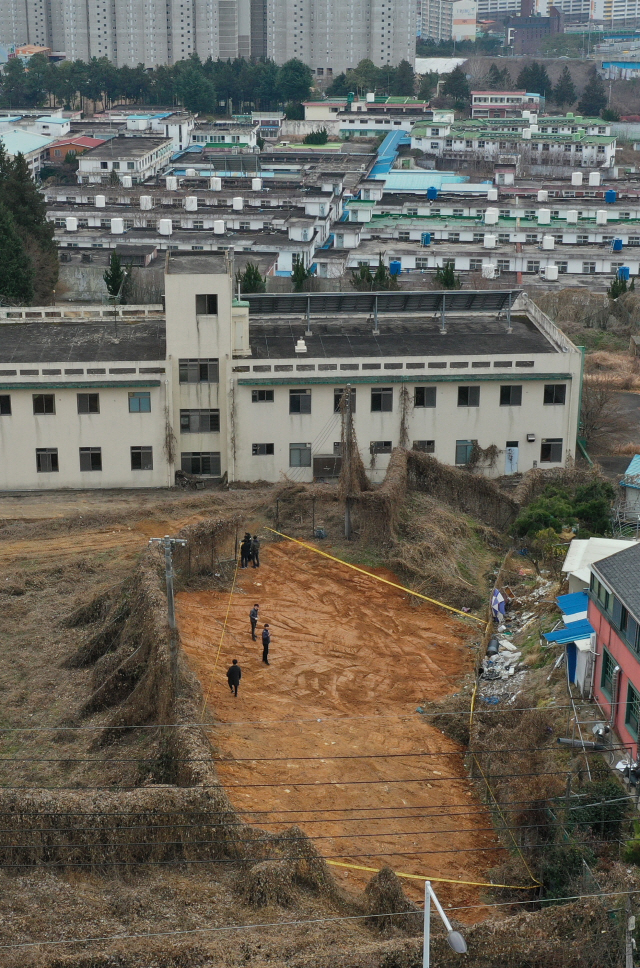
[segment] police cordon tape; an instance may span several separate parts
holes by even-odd
[[[538,882],[527,886],[515,885],[508,885],[496,883],[470,881],[459,879],[446,878],[430,875],[420,875],[394,871],[395,875],[400,878],[460,885],[499,888],[507,888],[517,890],[532,890],[538,888]],[[326,860],[326,863],[335,867],[345,868],[374,873],[379,873],[380,869],[342,862]]]
[[[391,581],[319,549],[312,545],[271,528],[267,527],[267,530],[287,540],[291,541],[328,559],[334,561],[371,578],[452,612],[479,623],[485,625],[486,621],[461,610],[457,609],[442,602],[435,600],[407,587]]]

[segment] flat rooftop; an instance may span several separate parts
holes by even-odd
[[[144,137],[118,137],[109,140],[104,144],[92,149],[84,154],[82,158],[89,158],[95,160],[112,160],[113,158],[124,157],[138,158],[143,156],[163,145],[170,143],[170,139],[163,137],[150,138]]]
[[[17,324],[3,324],[0,328],[0,366],[55,362],[64,363],[75,363],[141,361],[160,361],[166,358],[165,319],[147,320],[131,323],[118,319],[116,323],[111,320],[53,323],[29,322]],[[0,372],[0,377],[8,374]]]
[[[167,260],[167,272],[171,274],[226,274],[228,270],[228,260],[224,252],[201,252],[197,253],[172,251]]]

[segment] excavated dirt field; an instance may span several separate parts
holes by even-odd
[[[460,881],[486,881],[486,872],[502,858],[489,818],[466,779],[458,747],[415,713],[417,703],[453,694],[463,673],[471,668],[474,631],[454,616],[428,604],[412,605],[405,594],[291,543],[264,546],[261,569],[240,570],[230,605],[228,593],[186,592],[178,595],[178,618],[182,643],[208,700],[207,718],[219,722],[211,736],[217,755],[218,773],[234,804],[248,822],[275,832],[297,822],[313,838],[325,858],[376,869],[387,863],[397,871]],[[263,665],[261,644],[251,640],[248,612],[255,601],[260,603],[260,623],[269,622],[272,635],[269,666]],[[438,890],[448,905],[476,904],[482,892],[478,887],[439,883]],[[361,889],[372,874],[335,866],[334,872],[345,886]],[[233,657],[243,668],[238,698],[230,693],[225,673]],[[405,889],[416,900],[422,893],[421,881],[405,880]],[[229,605],[226,634],[220,638]]]

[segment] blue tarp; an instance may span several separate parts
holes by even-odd
[[[556,597],[556,601],[563,614],[568,615],[581,612],[586,612],[588,607],[588,595],[584,592],[577,592]]]
[[[577,641],[588,638],[595,631],[591,625],[587,620],[581,620],[572,623],[567,627],[552,632],[544,633],[544,638],[549,642],[555,642],[561,644]]]

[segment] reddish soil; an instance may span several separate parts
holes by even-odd
[[[466,777],[457,746],[415,713],[417,703],[453,693],[463,673],[471,669],[470,632],[461,620],[443,610],[424,604],[417,607],[401,592],[290,543],[264,547],[261,569],[240,570],[230,605],[228,593],[181,593],[176,604],[183,647],[202,684],[210,706],[206,715],[220,724],[212,732],[218,773],[235,806],[251,823],[276,832],[296,822],[311,836],[324,857],[376,869],[388,863],[396,871],[460,881],[486,881],[486,873],[501,857],[490,819]],[[269,667],[261,663],[261,643],[251,641],[248,612],[255,601],[260,603],[260,626],[268,621],[272,635]],[[447,905],[477,904],[481,888],[441,883],[435,886]],[[372,874],[335,866],[334,871],[345,886],[361,889]],[[230,693],[225,675],[232,658],[238,658],[243,674],[237,699]],[[423,893],[420,881],[404,880],[405,889],[415,900]],[[478,920],[478,909],[469,912],[469,921]],[[227,631],[221,633],[229,605]]]

